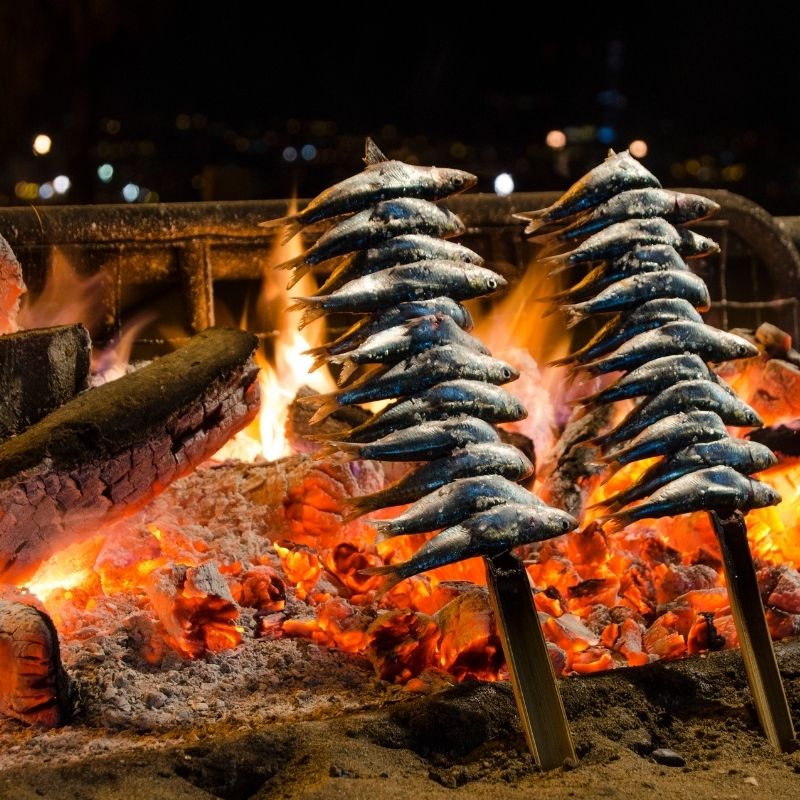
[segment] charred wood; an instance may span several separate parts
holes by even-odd
[[[81,324],[23,331],[0,337],[0,385],[3,389],[0,399],[0,442],[21,432],[87,389],[91,354],[91,343],[88,332]]]
[[[800,418],[787,425],[782,425],[757,429],[752,431],[748,436],[751,440],[761,443],[775,452],[785,456],[800,456]]]
[[[61,664],[58,637],[52,622],[44,612],[23,603],[0,598],[0,714],[13,717],[28,724],[46,727],[60,726],[67,720],[70,705],[68,680]]]
[[[218,450],[225,441],[255,416],[259,402],[256,367],[252,358],[257,338],[240,330],[210,329],[194,337],[187,345],[135,372],[80,395],[21,434],[0,445],[0,581],[17,582],[30,577],[41,562],[66,545],[93,534],[105,524],[132,513]]]

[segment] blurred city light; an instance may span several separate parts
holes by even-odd
[[[563,148],[566,146],[567,140],[565,133],[560,130],[551,130],[546,137],[546,143],[549,148],[558,150]]]
[[[508,173],[501,173],[494,179],[494,191],[500,196],[505,196],[511,194],[514,190],[514,182],[512,176]]]
[[[52,146],[52,140],[48,135],[41,133],[35,136],[32,147],[34,154],[39,155],[45,155],[49,153]]]

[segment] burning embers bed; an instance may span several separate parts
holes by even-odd
[[[314,656],[307,665],[298,641],[368,658],[379,678],[419,692],[449,681],[504,678],[504,661],[485,589],[483,564],[474,559],[410,578],[380,596],[381,577],[362,575],[363,568],[406,559],[417,549],[414,536],[378,541],[368,521],[341,523],[345,498],[381,489],[387,478],[380,464],[296,454],[273,462],[226,462],[204,466],[166,491],[145,509],[91,539],[61,550],[18,590],[4,589],[4,595],[47,610],[61,638],[63,661],[88,719],[105,724],[150,728],[169,727],[187,716],[212,720],[227,716],[245,694],[294,674],[356,670],[344,682],[363,682],[363,659]],[[554,665],[561,675],[582,674],[737,646],[736,634],[727,602],[715,536],[703,514],[632,525],[622,533],[606,536],[585,510],[579,532],[527,549],[528,571]],[[800,473],[794,459],[788,457],[763,477],[785,496],[781,507],[752,512],[750,530],[770,627],[775,638],[800,633],[800,551],[797,544],[796,482]],[[800,376],[787,341],[778,353],[773,335],[760,358],[729,368],[727,376],[772,426],[794,416],[792,387]],[[623,470],[602,486],[598,476],[582,477],[570,488],[583,508],[630,482],[634,476]],[[309,451],[299,406],[290,408],[287,446]],[[563,491],[564,458],[559,467],[544,465],[542,492]],[[533,371],[520,383],[541,392],[541,378]],[[36,722],[36,714],[18,714]]]
[[[380,540],[367,520],[343,523],[348,498],[378,490],[399,475],[393,466],[332,456],[315,459],[303,407],[290,401],[306,379],[310,360],[300,353],[314,343],[300,338],[278,279],[266,277],[264,295],[284,330],[272,364],[260,373],[261,417],[200,467],[132,515],[105,526],[99,535],[40,554],[41,567],[0,589],[0,660],[22,659],[40,665],[29,674],[0,681],[0,710],[29,722],[62,722],[74,701],[86,722],[147,730],[169,728],[183,722],[246,718],[251,721],[314,712],[325,706],[334,675],[340,704],[362,705],[382,695],[364,681],[368,663],[380,679],[415,692],[467,679],[496,680],[507,674],[479,560],[464,561],[408,579],[382,594],[383,579],[363,569],[406,560],[419,548],[419,536]],[[705,514],[636,523],[616,534],[603,533],[592,505],[630,485],[648,465],[643,462],[621,470],[604,484],[585,444],[587,424],[610,425],[608,416],[577,419],[555,430],[568,405],[555,370],[540,373],[530,355],[542,331],[538,321],[533,331],[506,324],[483,325],[482,339],[522,373],[511,389],[535,414],[510,428],[536,442],[540,495],[581,518],[576,533],[524,548],[528,574],[554,666],[560,675],[583,674],[734,647],[738,643],[727,599],[717,541]],[[749,531],[771,633],[777,638],[800,634],[800,550],[796,504],[800,452],[791,423],[800,416],[800,358],[786,335],[766,325],[750,336],[761,346],[758,358],[722,365],[721,374],[764,419],[772,448],[785,453],[781,463],[761,476],[785,498],[780,506],[750,512]],[[163,472],[123,493],[120,482],[136,463],[137,446],[154,443],[143,428],[132,431],[130,461],[102,477],[134,511],[152,496],[147,487],[198,466],[232,430],[246,423],[255,404],[255,384],[222,382],[210,392],[198,387],[199,404],[181,402],[168,422],[149,425],[165,441]],[[60,674],[48,674],[57,643],[42,616],[26,615],[27,629],[4,624],[4,611],[20,603],[44,610],[54,622],[73,692],[67,697]],[[494,320],[518,320],[530,288],[525,279],[494,313]],[[280,686],[299,679],[303,690],[289,697]]]

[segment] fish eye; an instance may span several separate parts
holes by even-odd
[[[497,283],[496,279],[492,277],[487,279],[486,284],[488,288],[493,290],[493,289],[497,288]]]
[[[502,370],[502,374],[503,378],[508,379],[512,378],[512,372],[510,368],[506,367],[505,366]]]
[[[571,528],[571,523],[567,520],[562,520],[562,522],[561,526],[562,530],[566,532],[567,531]]]

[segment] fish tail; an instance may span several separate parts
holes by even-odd
[[[586,313],[581,309],[576,306],[561,306],[559,310],[563,311],[567,317],[566,326],[569,329],[574,327],[586,318]]]
[[[312,373],[326,364],[328,360],[327,354],[323,353],[315,356],[312,364],[309,368],[308,372]]]
[[[529,222],[533,220],[537,220],[546,215],[550,208],[549,206],[544,208],[535,210],[514,213],[512,216],[513,219],[525,222]]]
[[[303,229],[303,223],[295,216],[286,218],[282,241],[283,245],[287,243]]]
[[[342,367],[337,380],[337,384],[340,386],[344,385],[351,377],[358,367],[359,365],[349,359],[347,359],[342,362]]]
[[[388,592],[396,585],[404,579],[397,571],[396,565],[384,565],[364,568],[358,571],[361,575],[374,576],[384,576],[385,580],[379,591],[379,595],[381,596]]]
[[[548,272],[547,277],[551,278],[560,274],[568,270],[574,266],[569,259],[567,254],[558,254],[553,256],[549,256],[541,260],[540,263],[542,263],[546,266],[552,266],[552,269]]]
[[[629,514],[625,512],[616,512],[612,514],[598,518],[598,522],[605,534],[613,534],[618,533],[624,529],[632,520]]]
[[[542,319],[546,318],[551,316],[560,310],[560,306],[553,305],[544,311],[541,316]]]
[[[554,229],[545,230],[547,223],[536,221],[529,224],[522,233],[531,241],[540,245],[546,245],[554,243],[554,241],[561,238],[565,230],[560,226]]]
[[[296,396],[295,401],[300,405],[318,407],[328,401],[335,396],[335,392],[330,392],[326,393],[317,393],[304,396]]]
[[[323,401],[309,420],[309,424],[313,425],[327,418],[341,407],[337,397],[334,395],[328,399]]]
[[[259,227],[267,229],[272,229],[286,226],[292,224],[296,224],[296,215],[286,215],[288,216],[279,217],[267,220],[259,223]]]
[[[325,315],[325,310],[322,306],[325,297],[293,297],[294,303],[286,309],[290,312],[303,310],[303,313],[298,324],[298,329],[302,329],[312,322]]]
[[[311,268],[311,265],[304,262],[305,256],[306,255],[302,254],[292,258],[278,264],[274,265],[274,269],[289,271],[294,271],[300,269],[304,269],[303,275]]]
[[[286,285],[287,290],[291,289],[304,277],[310,272],[311,266],[307,264],[303,263],[294,268],[292,275]]]
[[[347,460],[352,460],[358,456],[360,445],[336,440],[328,440],[314,455],[314,460],[320,460],[340,453],[344,453],[348,457]]]
[[[573,353],[558,359],[553,360],[547,363],[547,367],[553,367],[568,366],[574,363],[577,359],[577,353]],[[569,401],[576,403],[584,401],[582,400]]]
[[[382,492],[376,492],[376,493],[348,498],[344,501],[350,510],[342,517],[343,522],[349,522],[381,508],[385,506]]]

